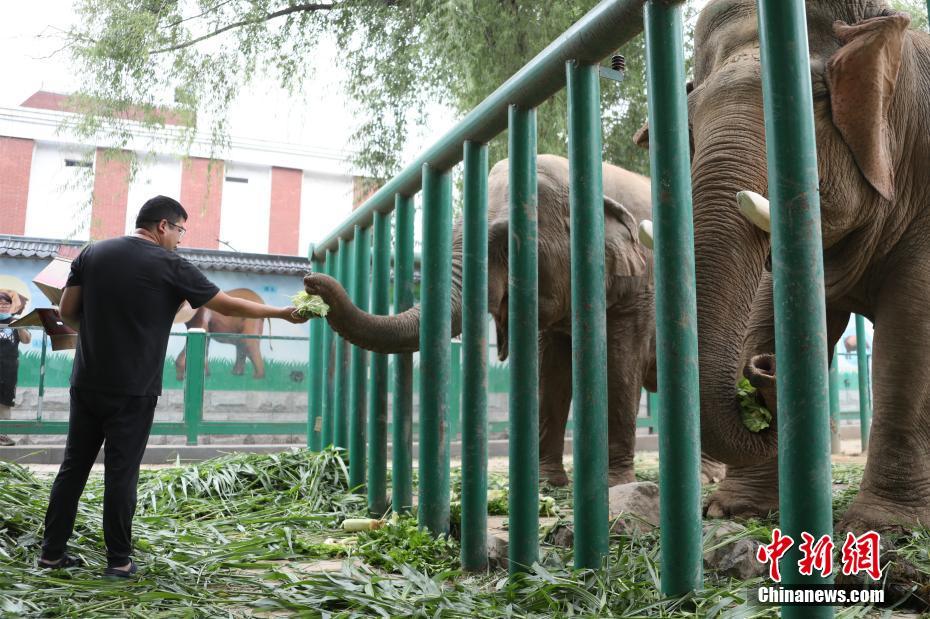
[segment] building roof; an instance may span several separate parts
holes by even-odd
[[[301,275],[311,269],[310,259],[294,256],[234,252],[204,249],[178,248],[178,253],[199,268],[209,270],[248,272],[287,275]],[[82,241],[38,238],[13,235],[0,235],[0,256],[32,258],[45,258],[61,255],[72,257],[86,244]]]

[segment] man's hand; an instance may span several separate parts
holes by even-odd
[[[297,314],[296,308],[291,306],[279,308],[279,313],[273,317],[278,318],[288,321],[293,324],[301,324],[306,323],[309,319],[309,317],[304,317]]]

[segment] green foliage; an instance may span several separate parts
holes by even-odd
[[[770,426],[772,418],[771,412],[766,407],[759,403],[757,393],[757,389],[749,383],[747,378],[741,378],[737,386],[737,393],[741,407],[741,416],[743,424],[752,432],[758,432]]]
[[[316,316],[325,317],[329,311],[329,307],[319,295],[310,295],[304,291],[302,291],[292,297],[291,301],[295,308],[298,315],[309,318]]]
[[[611,535],[608,563],[603,571],[572,570],[571,551],[543,545],[539,561],[527,574],[510,577],[500,568],[472,576],[458,571],[458,544],[450,538],[434,538],[418,528],[414,519],[401,519],[385,528],[352,536],[339,530],[343,518],[366,515],[365,498],[348,493],[348,476],[339,451],[296,451],[271,455],[238,454],[189,466],[142,472],[134,529],[136,549],[134,555],[143,568],[137,579],[115,583],[98,577],[106,559],[100,523],[103,496],[102,475],[92,474],[82,498],[69,552],[83,558],[88,566],[49,572],[34,568],[52,477],[35,475],[17,464],[0,462],[0,617],[167,617],[286,616],[545,617],[580,616],[665,617],[778,617],[778,608],[745,605],[748,590],[764,580],[739,581],[707,571],[702,590],[679,598],[664,598],[659,589],[659,531]],[[915,567],[906,578],[922,582],[930,569],[930,534],[922,527],[893,539],[897,552],[881,554],[895,562],[884,569],[891,571],[908,564]],[[704,551],[746,537],[769,542],[778,516],[747,523],[747,530],[705,541]],[[861,465],[834,465],[834,481],[853,485],[862,477]],[[837,617],[865,616],[877,609],[861,606],[838,610]],[[344,565],[320,569],[319,558],[348,557]],[[655,477],[656,464],[641,466],[646,477]],[[570,492],[557,502],[570,509]],[[838,531],[834,540],[842,544],[843,531]]]
[[[928,28],[927,12],[929,8],[925,0],[890,0],[890,3],[894,9],[909,14],[911,18],[910,28],[926,32]]]
[[[458,569],[459,544],[448,536],[435,537],[424,529],[420,528],[415,518],[407,518],[399,519],[379,529],[358,534],[357,543],[353,555],[359,557],[369,565],[390,571],[400,573],[403,565],[430,576]]]
[[[446,106],[458,117],[463,116],[595,5],[597,0],[554,2],[547,0],[390,0],[362,0],[296,5],[286,0],[194,0],[186,4],[163,0],[77,0],[79,24],[69,34],[70,50],[86,83],[75,99],[85,113],[76,128],[85,133],[110,132],[124,145],[130,136],[129,116],[152,128],[162,126],[170,113],[182,120],[182,137],[189,146],[197,116],[210,118],[209,129],[217,149],[227,144],[226,111],[244,86],[260,75],[271,75],[295,97],[308,90],[311,64],[304,60],[313,56],[324,37],[331,37],[341,50],[337,60],[346,74],[345,90],[363,121],[353,137],[360,169],[372,177],[387,178],[400,168],[399,156],[413,128],[424,126],[431,105]],[[604,117],[604,152],[607,160],[647,174],[648,156],[630,140],[646,117],[643,39],[639,36],[619,50],[627,58],[627,78],[620,84],[602,80],[602,109]],[[566,105],[564,91],[538,108],[538,152],[565,154],[567,138]],[[506,157],[505,135],[490,144],[490,162]]]

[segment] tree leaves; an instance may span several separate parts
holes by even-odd
[[[86,81],[75,99],[83,113],[73,127],[84,135],[107,134],[119,145],[128,144],[136,125],[127,122],[128,110],[143,110],[142,124],[153,129],[166,125],[168,107],[185,120],[176,133],[182,148],[189,148],[196,128],[211,134],[215,152],[228,144],[227,112],[237,95],[258,76],[271,76],[296,97],[308,89],[314,58],[325,36],[335,41],[340,51],[337,61],[346,75],[344,89],[360,122],[351,139],[358,152],[354,163],[370,177],[386,178],[400,170],[402,153],[411,133],[429,121],[431,108],[448,107],[458,117],[463,116],[596,4],[596,0],[351,0],[297,3],[291,0],[79,0],[79,24],[69,34],[70,51]],[[632,144],[632,135],[646,119],[645,70],[642,36],[623,47],[628,72],[623,83],[602,81],[605,159],[643,173],[648,173],[648,155]],[[567,147],[566,105],[564,91],[538,108],[538,152],[565,154]],[[490,161],[506,157],[505,135],[490,144]]]

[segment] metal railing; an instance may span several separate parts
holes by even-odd
[[[538,557],[538,440],[536,157],[535,106],[568,85],[573,336],[573,363],[575,391],[575,567],[600,568],[607,552],[606,413],[602,195],[598,62],[644,29],[646,37],[654,227],[661,478],[662,592],[679,596],[702,585],[698,361],[690,168],[680,0],[604,0],[473,110],[459,124],[377,192],[310,253],[317,269],[331,274],[338,255],[337,277],[366,312],[368,228],[398,210],[397,256],[412,242],[409,207],[416,192],[423,194],[423,255],[420,342],[423,372],[419,385],[421,410],[419,523],[438,535],[448,530],[451,243],[451,168],[464,159],[465,213],[462,285],[471,291],[462,308],[464,331],[463,438],[470,438],[463,470],[463,568],[482,569],[486,563],[483,507],[486,502],[486,340],[479,325],[487,309],[481,301],[487,267],[486,214],[487,141],[508,128],[510,168],[509,257],[510,439],[510,571],[526,570]],[[818,442],[825,439],[828,413],[823,284],[816,163],[804,7],[800,0],[759,0],[772,220],[772,245],[777,347],[787,369],[779,378],[780,424],[790,424],[793,439],[780,440],[782,515],[783,526],[795,534],[802,530],[818,535],[830,532],[830,461]],[[321,397],[332,389],[334,405],[312,413],[322,415],[322,436],[311,444],[353,445],[350,458],[364,458],[358,405],[349,412],[346,376],[362,376],[358,365],[350,369],[345,344],[336,339],[335,351],[315,348],[310,368]],[[407,412],[412,396],[411,374],[401,369],[395,395],[397,427],[410,431]],[[407,480],[411,459],[406,449],[395,449],[394,478]],[[381,477],[367,481],[373,511],[387,493]],[[368,455],[383,451],[384,433],[372,427]],[[394,494],[394,505],[404,509],[411,504],[406,480]],[[371,401],[383,401],[387,381],[373,380]],[[375,234],[375,258],[389,251],[387,239]],[[790,189],[793,205],[789,215],[778,215]],[[352,438],[343,431],[351,413],[356,421]],[[394,447],[409,445],[409,435],[400,435]],[[396,280],[401,291],[408,283],[402,270]],[[353,363],[364,364],[364,355],[352,355]],[[799,582],[794,572],[785,581]]]

